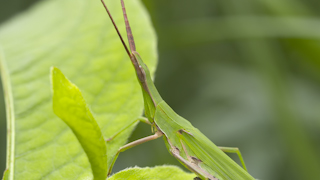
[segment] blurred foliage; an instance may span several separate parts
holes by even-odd
[[[317,153],[320,149],[319,139],[320,115],[319,111],[320,105],[320,24],[319,13],[320,1],[302,0],[200,0],[171,1],[167,0],[156,1],[144,0],[146,6],[150,13],[158,35],[160,60],[156,76],[156,84],[164,99],[181,115],[189,120],[218,145],[239,147],[243,154],[250,173],[255,177],[261,179],[320,179],[320,157]],[[167,152],[162,138],[136,147],[121,154],[115,166],[115,172],[129,166],[149,166],[163,164],[180,164]],[[32,0],[14,0],[18,5],[7,6],[8,1],[1,1],[0,8],[10,11],[11,15],[24,9],[20,8]],[[150,134],[150,128],[146,125],[140,124],[133,135],[131,140]],[[2,21],[10,16],[5,17],[1,17]]]

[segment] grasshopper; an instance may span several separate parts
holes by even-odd
[[[110,167],[108,173],[110,175],[119,153],[138,145],[158,138],[163,137],[168,150],[182,165],[199,176],[194,179],[223,180],[235,180],[246,179],[244,180],[254,179],[247,171],[241,154],[238,148],[218,147],[196,128],[187,120],[177,114],[161,97],[153,82],[148,68],[137,51],[125,8],[124,1],[121,0],[122,9],[126,27],[127,34],[130,50],[129,50],[120,33],[104,1],[102,0],[101,1],[108,14],[119,37],[135,69],[137,78],[142,91],[144,101],[145,119],[138,119],[141,121],[150,124],[155,132],[154,134],[132,142],[127,144],[120,148],[113,159]],[[223,152],[237,153],[242,164],[243,168],[241,167]],[[121,131],[106,141],[110,140],[123,131]]]

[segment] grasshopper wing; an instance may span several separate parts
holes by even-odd
[[[251,175],[236,163],[228,156],[221,150],[196,128],[192,129],[182,131],[182,130],[178,132],[178,136],[181,138],[181,142],[186,153],[191,154],[197,159],[199,159],[199,166],[203,169],[216,177],[220,179],[233,180],[247,180],[254,179]]]
[[[155,123],[164,134],[167,147],[170,153],[180,161],[183,165],[203,178],[226,180],[254,180],[254,178],[247,172],[230,158],[212,142],[188,121],[175,113],[169,105],[162,101],[157,105],[154,120]]]

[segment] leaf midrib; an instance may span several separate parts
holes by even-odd
[[[9,167],[10,170],[8,175],[9,179],[13,179],[14,171],[13,173],[14,165],[14,152],[15,143],[14,138],[15,140],[15,127],[14,118],[15,120],[13,101],[12,89],[10,81],[10,75],[8,71],[7,70],[7,65],[5,61],[5,55],[1,47],[0,48],[0,68],[1,72],[0,72],[3,85],[4,97],[5,101],[7,124],[7,157],[6,161],[7,161],[6,167]]]

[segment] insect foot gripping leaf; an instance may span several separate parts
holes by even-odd
[[[100,129],[88,107],[78,87],[69,81],[58,68],[52,66],[51,71],[52,84],[53,92],[53,107],[54,113],[62,119],[72,130],[75,135],[79,141],[87,156],[89,160],[93,174],[95,180],[105,180],[107,177],[107,149],[106,144]]]

